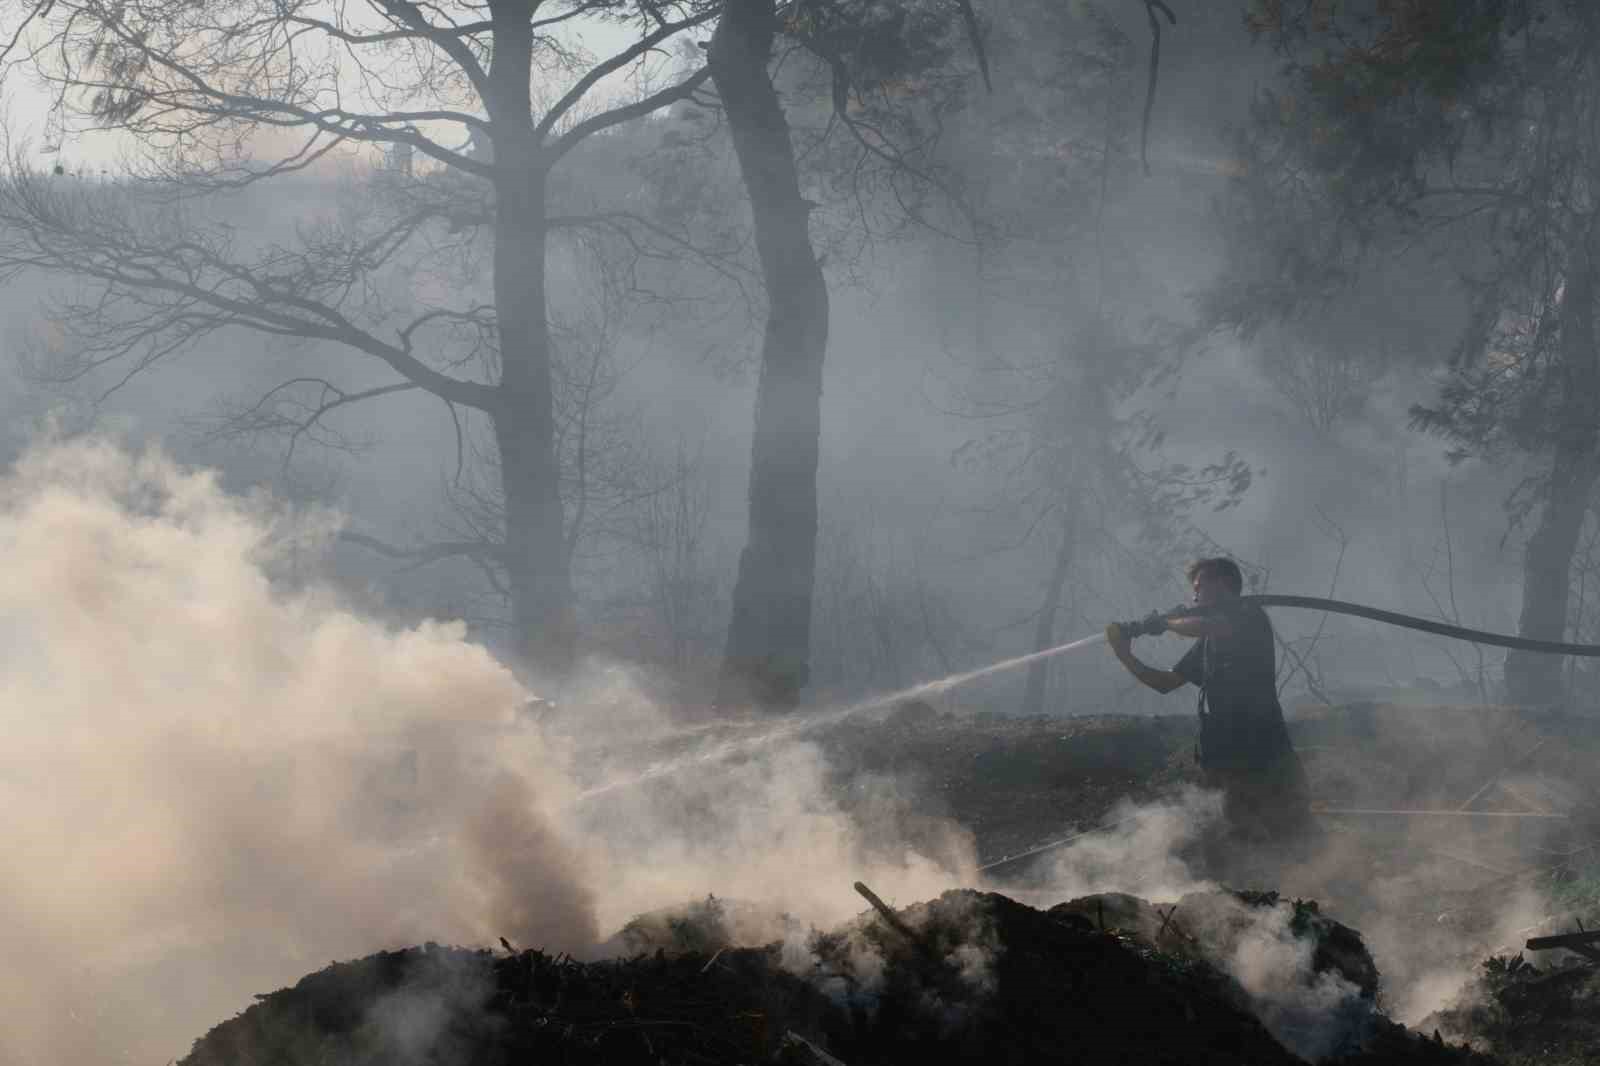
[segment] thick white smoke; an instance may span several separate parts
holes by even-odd
[[[1202,873],[1193,869],[1185,856],[1219,823],[1222,810],[1220,793],[1185,785],[1161,800],[1141,804],[1126,799],[1115,805],[1103,820],[1103,829],[1085,834],[1053,854],[1029,900],[1045,906],[1094,893],[1123,892],[1151,900],[1174,900],[1187,893],[1215,887]]]
[[[529,693],[456,623],[394,628],[357,615],[300,573],[336,522],[223,494],[212,476],[96,440],[37,448],[0,482],[0,835],[8,851],[0,883],[3,1027],[0,1063],[166,1061],[185,1053],[190,1041],[264,993],[336,960],[429,940],[487,946],[503,935],[519,945],[582,952],[634,912],[715,894],[752,896],[821,923],[859,910],[851,880],[864,875],[905,902],[948,888],[971,859],[970,842],[954,834],[935,861],[898,844],[888,847],[828,795],[824,767],[813,748],[781,744],[762,759],[596,807],[578,803],[572,754],[523,711]],[[659,718],[623,685],[591,712],[637,725]],[[890,797],[875,805],[893,838],[906,805]]]
[[[208,475],[185,472],[157,454],[133,455],[103,442],[82,441],[32,451],[0,486],[0,820],[8,852],[0,893],[8,919],[0,931],[9,965],[0,974],[0,999],[9,1005],[0,1058],[18,1061],[165,1061],[183,1027],[222,1019],[258,992],[335,958],[426,938],[480,940],[498,932],[577,946],[593,936],[592,907],[573,852],[548,817],[565,797],[537,741],[515,727],[524,694],[510,674],[449,624],[395,631],[354,616],[318,591],[283,592],[270,574],[331,531],[327,518],[291,519],[263,503],[227,498]],[[540,855],[537,889],[526,884],[530,853]]]

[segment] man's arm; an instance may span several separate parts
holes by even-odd
[[[1169,693],[1187,683],[1185,678],[1174,671],[1156,669],[1138,659],[1131,651],[1131,640],[1120,632],[1115,624],[1107,627],[1106,636],[1111,649],[1128,672],[1144,685],[1162,694]]]
[[[1166,617],[1166,626],[1168,631],[1180,636],[1193,638],[1212,637],[1226,639],[1232,636],[1234,628],[1227,616],[1219,612],[1209,613],[1181,614]]]

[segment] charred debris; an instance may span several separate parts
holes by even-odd
[[[1378,972],[1358,933],[1321,914],[1314,902],[1281,900],[1271,893],[1209,893],[1158,907],[1130,896],[1096,895],[1040,911],[998,894],[960,890],[897,911],[862,888],[874,907],[840,928],[758,948],[726,943],[724,903],[713,899],[675,913],[640,917],[625,931],[626,957],[588,962],[535,950],[495,952],[428,945],[333,965],[269,995],[199,1040],[181,1066],[416,1063],[730,1064],[743,1063],[872,1064],[945,1062],[1222,1063],[1294,1064],[1308,1061],[1289,1047],[1315,1048],[1317,1061],[1341,1063],[1486,1063],[1495,1061],[1469,1048],[1411,1032],[1386,1018],[1378,1004]],[[1263,924],[1284,932],[1312,959],[1299,988],[1268,1003],[1227,973],[1224,959]]]

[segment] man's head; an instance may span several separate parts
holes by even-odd
[[[1214,557],[1195,560],[1186,569],[1186,575],[1190,584],[1194,604],[1201,607],[1210,606],[1227,599],[1239,596],[1243,588],[1243,575],[1238,565],[1232,560],[1225,557]]]

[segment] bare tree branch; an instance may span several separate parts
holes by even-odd
[[[719,12],[719,8],[709,8],[699,13],[675,22],[662,22],[655,31],[640,38],[627,48],[590,68],[545,114],[536,127],[536,134],[541,141],[547,138],[564,116],[600,81],[657,48],[669,38],[682,31],[711,21]],[[677,94],[648,109],[653,110],[685,95],[710,74],[704,73],[698,80],[678,86]]]
[[[491,386],[447,376],[415,357],[409,337],[420,321],[403,329],[397,345],[360,326],[339,306],[343,295],[377,249],[392,243],[398,230],[351,248],[326,247],[304,256],[268,252],[249,264],[228,258],[230,238],[202,231],[168,213],[143,226],[139,200],[121,193],[53,191],[45,178],[27,171],[18,159],[0,185],[0,269],[38,267],[61,275],[94,278],[107,286],[106,299],[121,305],[126,314],[106,318],[104,306],[62,309],[69,324],[77,322],[112,359],[144,347],[151,357],[136,365],[135,371],[206,333],[232,326],[267,334],[331,341],[377,358],[414,385],[455,404],[490,411],[500,402]],[[105,363],[104,359],[91,359],[76,368],[75,377]]]
[[[301,438],[312,437],[318,445],[348,451],[356,450],[357,446],[341,435],[313,436],[322,428],[324,418],[334,411],[366,401],[418,389],[414,383],[404,382],[350,392],[323,378],[311,377],[296,377],[273,386],[247,407],[220,415],[220,424],[202,435],[203,440],[220,440],[261,433],[287,434],[288,442],[280,465],[287,473]],[[303,386],[315,386],[317,393],[315,400],[309,402],[295,397],[295,390]],[[287,407],[293,414],[280,413]]]
[[[635,102],[607,110],[576,123],[552,142],[547,149],[547,158],[553,161],[564,155],[584,139],[602,130],[644,117],[676,101],[689,98],[695,90],[710,78],[709,68],[702,67],[679,83],[646,96]]]
[[[336,70],[298,61],[292,34],[274,34],[274,22],[288,28],[294,21],[275,14],[261,22],[222,27],[199,23],[186,35],[183,24],[161,25],[150,12],[140,25],[130,24],[124,11],[96,9],[83,17],[94,21],[86,48],[91,60],[80,65],[63,56],[66,68],[58,73],[40,72],[95,99],[95,116],[139,135],[191,139],[207,127],[262,126],[272,128],[308,127],[338,143],[355,142],[405,144],[445,164],[488,177],[492,167],[441,144],[416,129],[417,122],[444,121],[487,130],[484,119],[467,112],[446,109],[365,111],[348,109],[341,103],[319,107],[316,100],[341,97]],[[481,93],[482,70],[459,37],[430,37],[455,59]],[[399,18],[416,6],[385,0]],[[213,43],[218,54],[201,54],[196,49]],[[104,73],[96,74],[89,67],[96,60]],[[281,72],[271,66],[274,61],[287,65]],[[247,53],[265,52],[246,61]],[[257,86],[273,93],[252,91]]]
[[[21,41],[28,28],[48,15],[56,0],[35,0],[32,10],[19,21],[16,31],[0,50],[0,66],[9,61],[11,55]]]

